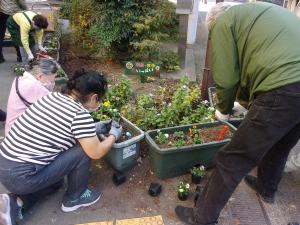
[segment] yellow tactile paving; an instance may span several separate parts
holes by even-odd
[[[148,217],[134,218],[130,219],[116,220],[116,225],[164,225],[163,221],[162,216],[154,216],[152,217]]]
[[[103,222],[97,222],[91,223],[77,224],[78,225],[113,225],[113,221],[105,221]]]

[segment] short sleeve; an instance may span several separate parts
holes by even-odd
[[[96,130],[94,122],[91,116],[88,112],[84,111],[80,111],[79,113],[78,111],[74,118],[71,125],[71,130],[75,138],[78,139],[97,136],[96,135]]]

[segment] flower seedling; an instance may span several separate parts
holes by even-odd
[[[155,139],[159,144],[164,144],[168,143],[169,134],[164,133],[159,130],[157,132],[157,137],[156,135]]]
[[[184,181],[181,181],[178,186],[178,198],[181,200],[186,200],[189,194],[190,186],[190,184]]]
[[[185,135],[183,131],[176,131],[178,132],[174,132],[174,136],[175,142],[176,147],[180,147],[185,145],[185,139],[184,141]]]
[[[205,167],[203,165],[199,167],[193,167],[191,170],[191,174],[196,176],[199,177],[204,177],[206,173]]]

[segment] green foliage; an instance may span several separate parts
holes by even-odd
[[[163,69],[164,69],[168,72],[172,72],[180,70],[180,65],[179,58],[178,54],[170,51],[168,52],[163,53],[159,60],[161,60]]]
[[[13,66],[12,67],[12,68],[15,74],[18,75],[24,75],[22,74],[26,71],[24,67],[20,65],[16,64]]]
[[[130,102],[121,108],[121,112],[124,116],[144,130],[155,129],[179,125],[203,122],[209,122],[214,121],[213,109],[209,108],[207,104],[201,101],[200,91],[198,86],[189,86],[188,78],[183,77],[176,88],[162,88],[158,89],[157,97],[150,95],[146,95],[146,94],[138,96],[134,102]]]
[[[62,19],[69,19],[71,14],[71,0],[63,0],[61,4],[60,3],[59,17]]]
[[[102,101],[101,106],[98,110],[92,113],[93,118],[97,121],[111,119],[115,119],[117,122],[121,116],[119,111],[120,107],[121,107],[129,101],[133,93],[132,85],[126,76],[122,76],[120,80],[117,84],[110,87]]]
[[[155,140],[156,140],[158,144],[164,144],[168,143],[168,139],[169,135],[164,133],[159,130],[157,132],[157,136],[155,136]]]
[[[127,58],[133,58],[137,60],[153,60],[158,58],[161,42],[176,38],[178,30],[178,19],[175,13],[175,5],[167,0],[152,0],[148,1],[136,0],[87,0],[83,1],[77,0],[71,0],[71,23],[75,32],[74,37],[75,43],[80,43],[85,49],[98,54],[120,57],[120,52],[125,54]]]
[[[191,170],[191,174],[192,174],[199,177],[204,177],[206,173],[205,167],[204,166],[201,166],[197,167],[193,167]]]
[[[67,77],[66,73],[65,72],[62,68],[59,68],[57,71],[56,78]]]
[[[178,193],[178,195],[183,196],[188,195],[189,193],[190,187],[189,183],[188,183],[184,181],[180,181],[177,187]]]

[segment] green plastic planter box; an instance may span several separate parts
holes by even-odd
[[[213,94],[214,94],[216,90],[215,89],[217,88],[213,87],[209,87],[208,90],[208,94],[210,105],[210,106],[215,108],[215,102],[213,100]],[[244,118],[230,118],[228,122],[233,125],[233,126],[237,128],[240,125]]]
[[[230,139],[226,139],[218,142],[214,142],[202,144],[191,145],[180,147],[165,148],[161,148],[156,144],[154,139],[157,134],[157,130],[151,130],[146,133],[146,140],[150,147],[150,163],[153,171],[158,177],[162,179],[177,176],[185,173],[189,171],[193,166],[201,164],[201,165],[208,166],[212,161],[216,153],[219,149],[230,141]],[[188,125],[160,129],[161,132],[166,133],[173,133],[177,131],[182,131],[186,132],[190,128],[195,125],[200,128],[217,126],[221,124],[227,124],[232,132],[235,132],[236,128],[230,124],[225,122],[213,122],[211,123],[203,123]]]
[[[115,143],[112,148],[105,157],[105,160],[116,170],[122,172],[128,170],[134,166],[135,166],[140,155],[140,143],[144,138],[144,132],[125,118],[123,116],[121,119],[123,127],[123,129],[126,128],[133,136],[132,138],[126,141],[119,143]]]

